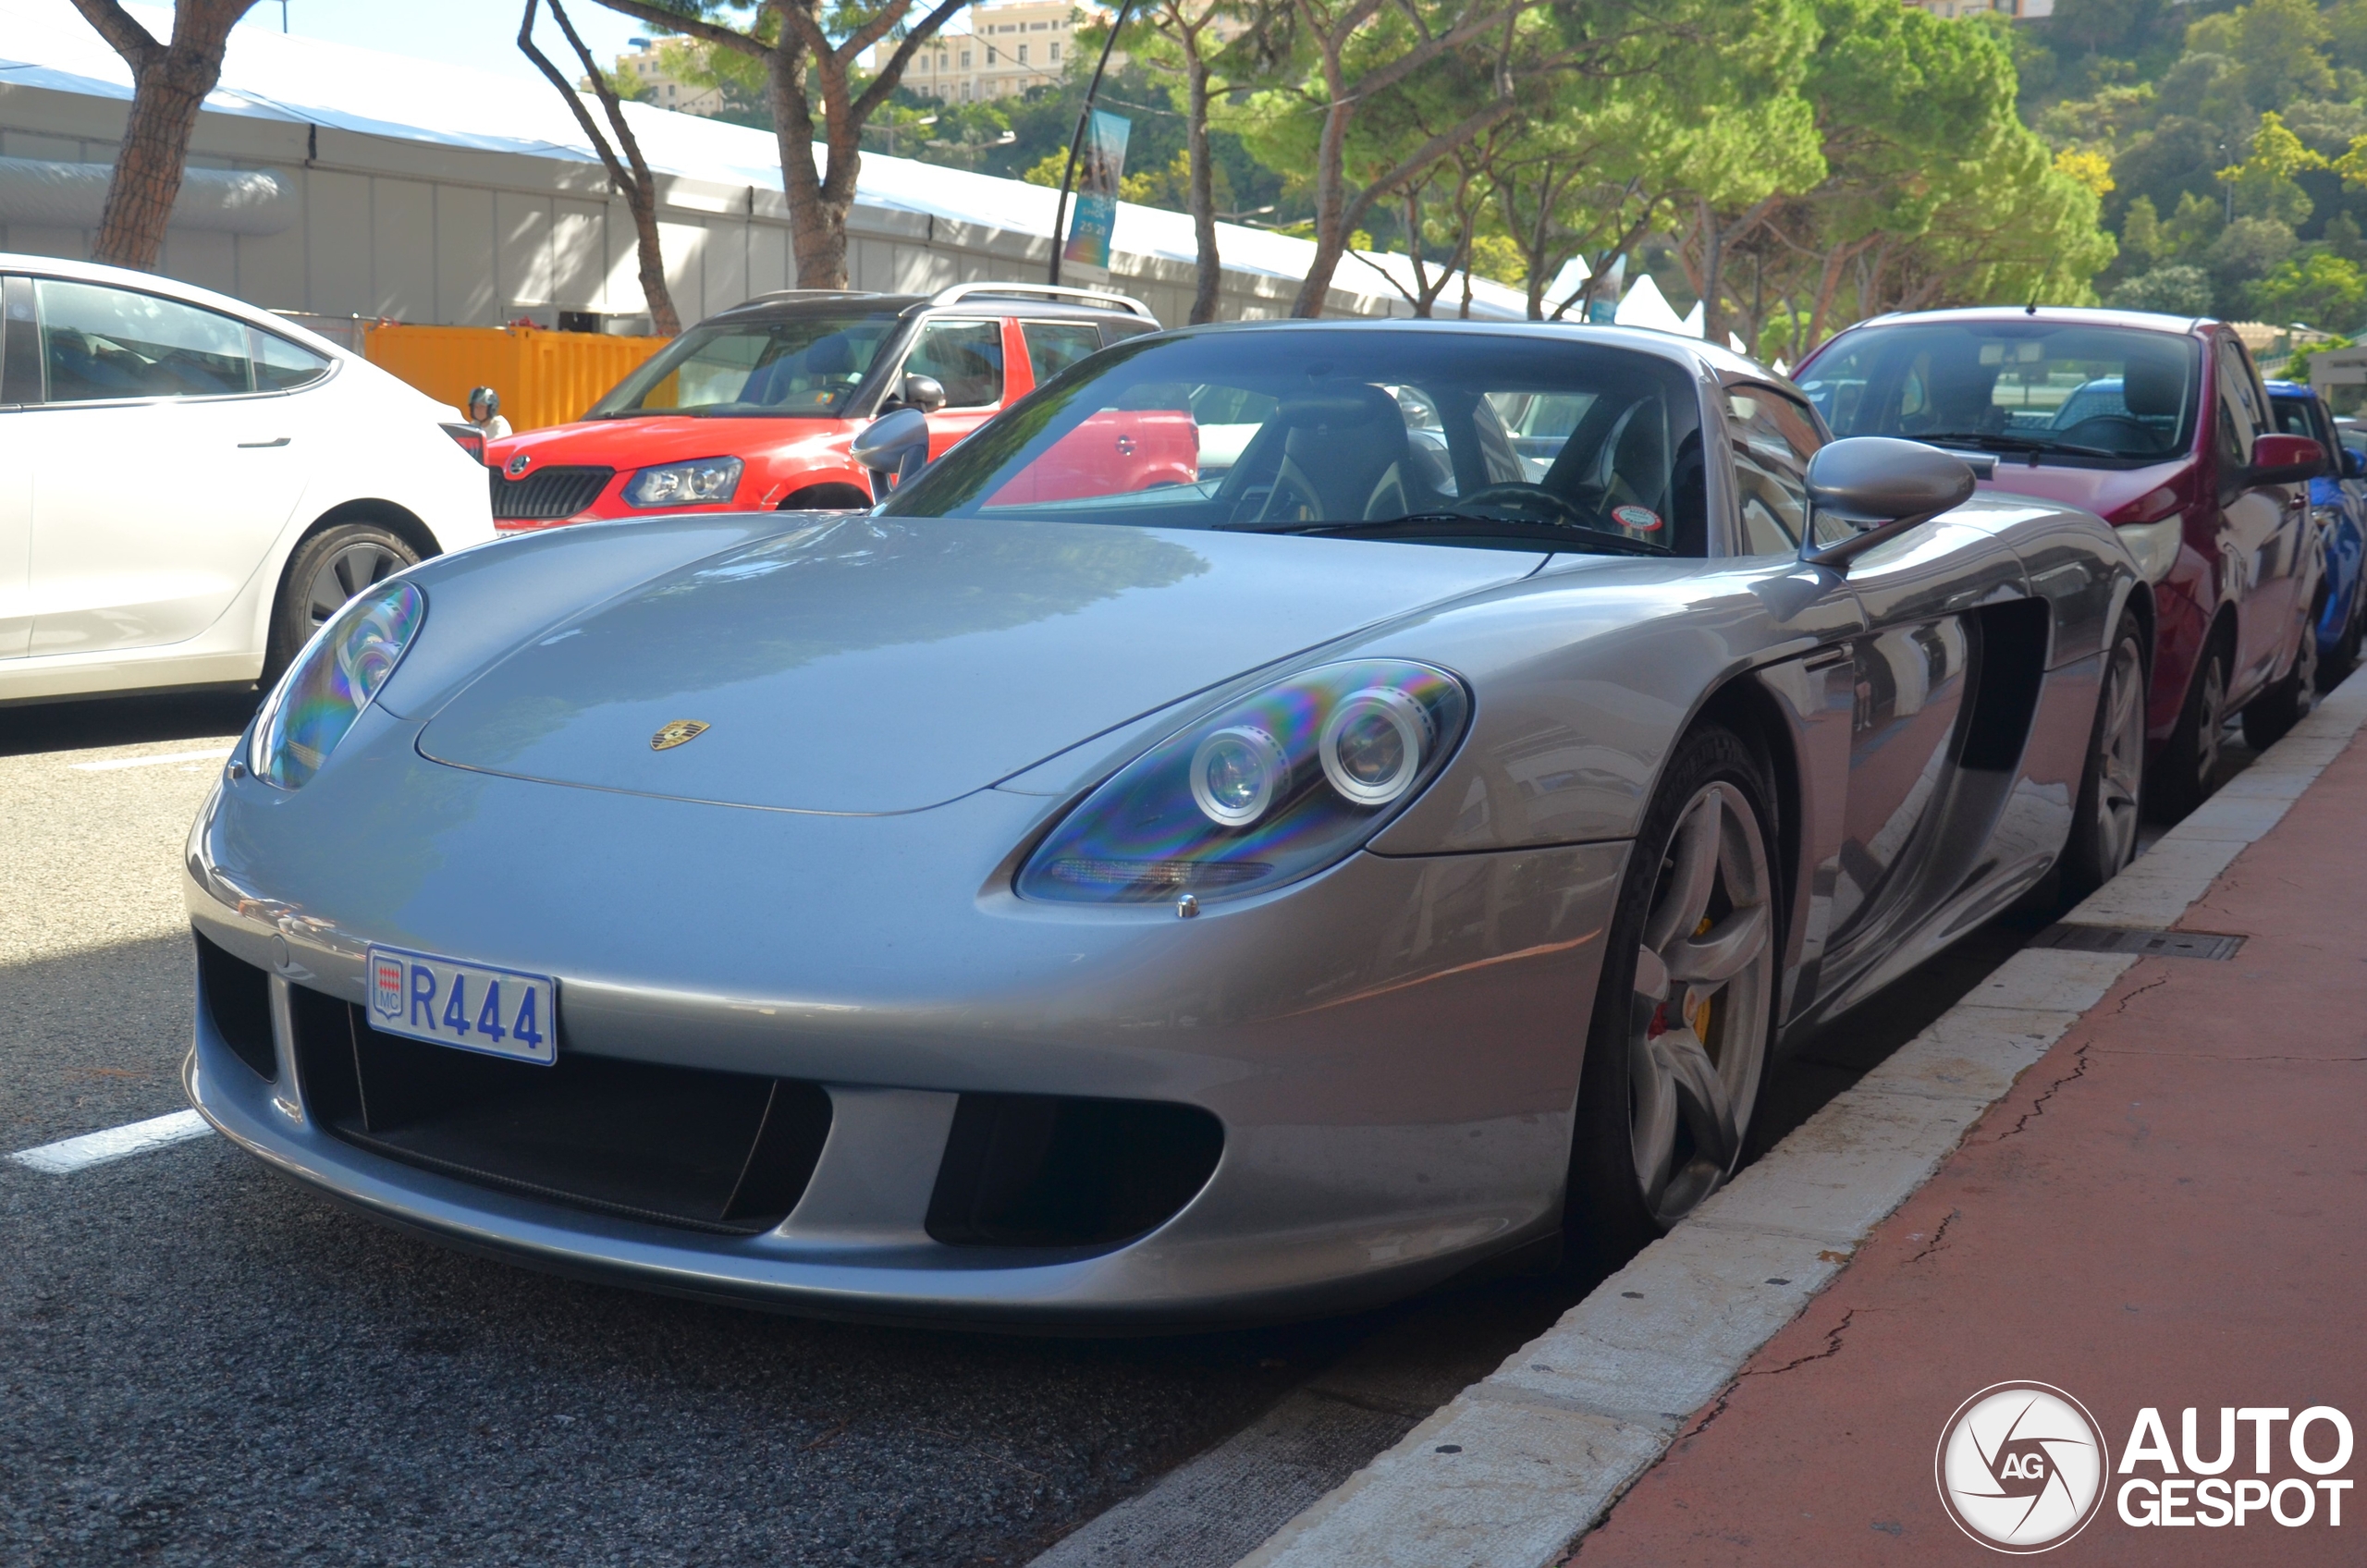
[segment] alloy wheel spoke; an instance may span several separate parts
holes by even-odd
[[[1674,979],[1706,986],[1724,983],[1757,960],[1767,943],[1770,923],[1767,906],[1759,903],[1735,910],[1701,937],[1678,940],[1668,954],[1667,972]]]
[[[1672,1173],[1676,1127],[1679,1121],[1678,1095],[1650,1042],[1639,1032],[1630,1039],[1631,1148],[1638,1186],[1648,1204],[1656,1205]]]
[[[1634,980],[1634,989],[1637,995],[1655,1000],[1662,1000],[1668,997],[1670,988],[1670,974],[1667,966],[1659,954],[1649,947],[1639,947]]]
[[[1740,1145],[1731,1099],[1724,1084],[1702,1043],[1690,1028],[1672,1029],[1652,1039],[1651,1046],[1674,1089],[1677,1109],[1699,1151],[1720,1170],[1731,1166]]]
[[[1674,869],[1661,904],[1651,912],[1642,938],[1645,946],[1664,953],[1673,938],[1694,930],[1707,913],[1713,888],[1721,842],[1723,808],[1718,794],[1706,793],[1680,823],[1673,848]]]

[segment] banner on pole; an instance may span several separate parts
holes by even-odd
[[[1086,137],[1080,153],[1073,215],[1063,253],[1064,261],[1107,269],[1131,125],[1127,118],[1097,109],[1090,114]]]

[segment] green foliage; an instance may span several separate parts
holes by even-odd
[[[2209,276],[2197,265],[2172,263],[2126,279],[2114,288],[2106,302],[2116,308],[2191,316],[2208,313],[2212,300],[2212,284]]]
[[[2254,134],[2250,150],[2245,160],[2220,171],[2217,178],[2233,186],[2236,209],[2247,216],[2268,218],[2291,226],[2305,222],[2314,205],[2295,179],[2300,172],[2329,167],[2327,160],[2303,143],[2273,110],[2264,114]]]
[[[2284,373],[2285,378],[2304,382],[2309,379],[2311,361],[2316,352],[2355,347],[2353,338],[2338,333],[2332,335],[2327,341],[2306,345],[2297,349],[2287,361]]]
[[[2323,329],[2345,329],[2358,325],[2367,312],[2367,279],[2356,263],[2326,251],[2318,251],[2300,260],[2287,259],[2252,288],[2252,297],[2258,319],[2280,325],[2297,322]]]
[[[2165,238],[2156,209],[2150,197],[2140,195],[2130,203],[2123,219],[2120,234],[2121,255],[2140,266],[2150,265],[2163,255]]]

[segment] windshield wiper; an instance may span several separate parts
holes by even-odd
[[[1416,513],[1388,520],[1306,523],[1235,525],[1226,531],[1324,537],[1385,537],[1397,533],[1424,538],[1448,535],[1515,538],[1551,544],[1555,547],[1660,557],[1671,554],[1665,549],[1617,534],[1527,517],[1500,518],[1456,512]]]
[[[2051,452],[2113,459],[2145,456],[2076,444],[2070,444],[2005,433],[1962,432],[1944,432],[1920,434],[1913,438],[1928,444],[1956,443],[1973,446],[1991,450],[2032,453]]]

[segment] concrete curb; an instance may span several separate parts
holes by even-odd
[[[1237,1568],[1541,1568],[1556,1561],[1672,1443],[1689,1416],[1717,1400],[1753,1354],[1838,1275],[1867,1234],[1932,1176],[1981,1116],[2137,962],[2131,955],[2029,949],[2013,957],[1949,1012],[1804,1123],[1670,1235],[1647,1249],[1532,1341],[1242,1559]],[[2267,833],[2367,722],[2367,670],[2362,670],[2129,868],[2064,918],[2067,924],[2156,929],[2173,926],[2244,848]]]

